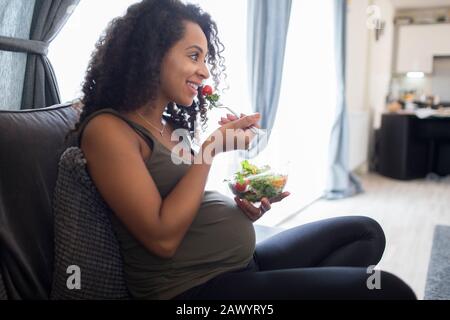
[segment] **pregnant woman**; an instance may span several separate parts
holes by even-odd
[[[210,16],[198,7],[175,0],[145,0],[129,7],[125,15],[113,20],[98,43],[88,68],[82,91],[83,110],[74,132],[87,161],[88,172],[105,201],[114,213],[113,227],[119,241],[128,289],[135,299],[293,299],[316,298],[413,299],[415,295],[403,281],[388,273],[381,272],[381,290],[371,290],[367,285],[367,267],[378,263],[384,250],[385,241],[383,232],[377,222],[365,217],[345,217],[317,222],[287,230],[256,246],[253,222],[270,209],[271,204],[289,195],[285,192],[275,199],[263,199],[259,208],[246,201],[230,198],[217,192],[204,190],[212,162],[219,153],[231,151],[223,146],[230,145],[247,147],[254,136],[250,127],[258,125],[259,114],[223,119],[214,135],[224,139],[206,139],[198,152],[187,152],[174,156],[173,149],[180,142],[172,140],[172,134],[179,130],[192,137],[196,132],[195,119],[200,118],[203,125],[207,122],[207,110],[200,95],[202,83],[212,75],[216,87],[224,70],[223,47],[219,40],[217,28]],[[226,141],[226,129],[235,132],[233,141]],[[177,163],[172,160],[178,156],[191,160]]]

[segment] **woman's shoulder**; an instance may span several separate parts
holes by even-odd
[[[127,123],[122,119],[110,113],[101,113],[91,118],[84,126],[83,131],[79,134],[81,134],[81,138],[94,139],[101,138],[120,139],[126,139],[126,138],[137,141],[133,137],[133,131]]]
[[[128,125],[124,121],[110,113],[101,113],[90,119],[88,123],[86,123],[80,135],[79,144],[84,153],[97,153],[111,149],[115,149],[117,153],[122,149],[130,151],[140,152],[141,146],[138,137]]]

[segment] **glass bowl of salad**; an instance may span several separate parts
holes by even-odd
[[[241,169],[233,175],[233,178],[225,180],[233,194],[242,199],[245,199],[253,203],[260,202],[262,198],[266,197],[269,199],[277,196],[282,193],[287,182],[288,177],[287,168],[283,168],[279,170],[275,170],[267,165],[259,167],[251,163],[247,160],[241,161]]]

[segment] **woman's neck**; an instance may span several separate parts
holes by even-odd
[[[159,124],[163,116],[163,114],[168,104],[168,102],[156,101],[151,102],[153,103],[149,103],[136,110],[139,113],[148,120],[152,122],[153,123]]]

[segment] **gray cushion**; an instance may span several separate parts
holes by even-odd
[[[112,212],[104,201],[90,178],[86,166],[86,160],[80,148],[76,147],[70,147],[61,156],[54,197],[55,231],[55,265],[51,299],[125,299],[129,298],[124,276],[122,260],[118,242],[111,225],[111,218]],[[74,274],[67,271],[70,266],[79,266],[81,289],[69,289],[66,282]]]

